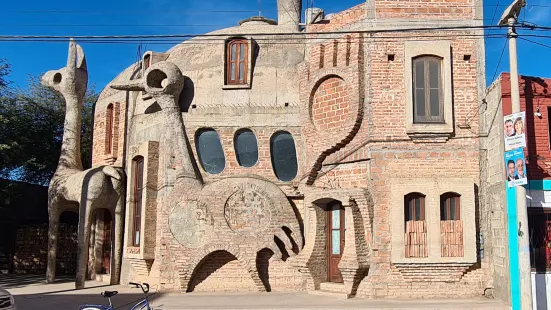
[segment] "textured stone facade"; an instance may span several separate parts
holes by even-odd
[[[479,115],[476,111],[484,95],[484,60],[483,39],[463,35],[481,35],[481,30],[385,31],[398,28],[418,28],[420,19],[437,26],[480,26],[482,8],[480,0],[435,1],[368,1],[322,22],[306,25],[307,37],[288,26],[267,21],[243,22],[240,26],[213,32],[227,36],[223,40],[206,45],[199,36],[162,54],[155,54],[147,69],[142,61],[122,72],[102,93],[95,109],[94,164],[106,164],[111,157],[105,158],[106,113],[110,104],[119,103],[117,133],[117,159],[111,163],[125,167],[128,178],[122,281],[147,281],[162,288],[188,291],[212,291],[291,290],[374,298],[478,297],[493,286],[492,276],[493,256],[478,257],[478,233],[489,228],[481,224]],[[431,51],[442,60],[444,124],[414,126],[407,87],[412,83],[411,59]],[[404,195],[414,192],[425,194],[429,255],[424,258],[405,258],[403,234]],[[465,253],[460,257],[442,257],[440,199],[448,192],[461,197],[462,245]],[[228,74],[226,45],[234,35],[250,45],[249,79],[242,85],[227,85],[220,77]],[[257,159],[249,168],[239,164],[236,135],[242,129],[250,129],[256,138]],[[344,229],[336,267],[332,264],[328,227],[336,227],[329,212],[336,201],[340,207]],[[297,168],[282,177],[278,167],[278,134],[283,132],[292,135],[294,150],[284,154],[288,165],[296,155]],[[136,196],[134,161],[137,155],[145,159],[143,196]],[[136,197],[141,197],[141,224],[143,235],[139,246],[133,246]],[[206,131],[220,142],[206,153],[200,133]],[[328,284],[328,274],[337,270],[342,281]],[[284,41],[270,34],[289,31]]]

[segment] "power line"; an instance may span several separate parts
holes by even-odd
[[[193,40],[185,39],[183,42],[181,38],[118,38],[114,39],[96,38],[91,38],[77,41],[80,43],[114,43],[118,44],[125,43],[140,43],[163,44],[177,44],[182,43],[189,44],[202,45],[226,42],[226,38],[210,38]],[[450,40],[450,38],[475,39],[483,37],[494,38],[504,38],[505,34],[459,34],[434,34],[426,35],[386,36],[380,36],[364,37],[360,39],[353,39],[349,41],[352,43],[359,43],[368,41],[376,42],[386,40],[423,41],[441,38],[441,39]],[[307,43],[305,40],[309,40],[314,38],[302,37],[278,37],[276,38],[255,38],[255,41],[265,44],[277,44],[286,45],[299,44],[301,45]],[[64,38],[0,38],[0,42],[66,42],[70,39]],[[342,39],[333,37],[316,37],[317,40],[329,40]]]
[[[24,14],[31,13],[41,13],[70,14],[79,13],[94,14],[117,13],[140,13],[149,14],[162,13],[166,14],[197,13],[257,13],[259,10],[179,10],[165,10],[143,9],[129,9],[122,8],[118,9],[92,10],[66,10],[62,9],[34,10],[3,10],[2,13],[20,13]],[[495,15],[498,7],[507,7],[508,5],[499,4],[501,0],[498,0],[498,4],[485,4],[484,7],[489,8],[495,7],[495,10],[493,19],[495,19]],[[324,11],[329,12],[338,11],[343,12],[347,10],[345,9],[334,7],[329,7],[327,8],[321,7]],[[551,8],[551,5],[531,4],[530,6],[534,7]],[[453,8],[473,8],[473,5],[454,5]],[[265,12],[277,12],[277,9],[273,8],[271,9],[261,9]],[[405,7],[399,6],[386,6],[383,8],[398,8],[402,9]],[[381,9],[372,9],[364,8],[365,11],[376,11]],[[313,0],[311,3],[313,8]]]
[[[500,66],[501,61],[504,54],[504,52],[506,48],[507,44],[507,40],[505,40],[504,45],[502,50],[501,55],[497,64],[496,69],[494,73],[493,77],[491,81],[494,81]]]
[[[96,39],[115,39],[136,38],[140,39],[153,38],[171,38],[222,37],[255,36],[259,37],[282,36],[290,36],[294,37],[311,36],[311,39],[315,39],[317,35],[335,35],[358,34],[371,34],[386,33],[407,32],[426,31],[465,30],[463,31],[498,28],[505,27],[496,25],[482,26],[455,26],[425,27],[399,28],[391,29],[369,30],[347,31],[308,32],[303,32],[291,33],[287,32],[265,33],[218,33],[196,34],[179,34],[157,35],[111,35],[103,36],[97,35],[93,36],[89,35],[79,36],[66,36],[38,35],[0,35],[0,39],[73,39],[77,40]],[[540,29],[545,28],[538,26],[532,27],[520,26],[518,28]]]
[[[544,44],[539,42],[534,41],[521,37],[518,38],[532,43],[535,44],[539,45],[544,47],[551,48],[551,46],[549,45]]]

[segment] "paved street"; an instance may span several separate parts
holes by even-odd
[[[483,298],[474,300],[407,300],[369,300],[357,298],[346,300],[332,297],[316,296],[303,293],[226,293],[222,294],[206,293],[193,293],[189,294],[171,293],[158,293],[153,289],[152,302],[154,309],[167,310],[190,309],[351,309],[494,309],[510,309],[506,305],[500,302]],[[111,299],[116,309],[130,309],[132,302],[139,300],[142,295],[140,290],[131,288],[127,286],[110,286],[97,282],[87,282],[87,288],[82,290],[74,290],[74,285],[70,278],[62,278],[60,282],[48,285],[44,284],[44,276],[16,276],[0,275],[0,286],[6,288],[15,295],[16,302],[20,310],[49,309],[77,309],[81,303],[103,303],[107,302],[99,295],[102,290],[116,290],[120,293]]]

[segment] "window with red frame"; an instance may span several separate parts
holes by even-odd
[[[247,41],[243,39],[237,39],[229,41],[227,45],[227,63],[226,61],[227,67],[226,69],[227,73],[227,79],[226,77],[227,84],[234,85],[247,84],[247,80],[248,64],[247,60],[249,46]]]
[[[114,129],[114,108],[113,104],[109,104],[107,108],[106,115],[106,139],[105,150],[105,154],[111,154],[111,153],[113,149]]]
[[[133,246],[139,246],[141,239],[141,221],[142,205],[143,183],[143,178],[144,158],[140,156],[141,157],[136,157],[133,161],[134,181],[133,196],[134,200],[133,217],[133,227],[132,242]]]

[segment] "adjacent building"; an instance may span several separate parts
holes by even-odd
[[[551,153],[551,96],[550,91],[551,79],[526,76],[520,76],[519,80],[521,111],[525,111],[526,118],[521,125],[526,137],[526,148],[524,148],[527,174],[529,182],[526,186],[526,202],[528,213],[532,275],[533,307],[539,309],[551,308],[551,272],[551,191],[551,177],[550,173]],[[504,160],[504,116],[512,114],[510,73],[502,73],[499,77],[488,89],[486,99],[481,107],[481,124],[484,129],[480,131],[484,142],[481,153],[481,159],[485,161],[481,175],[483,191],[481,200],[486,207],[487,213],[485,223],[488,227],[486,231],[492,232],[494,242],[491,246],[491,255],[494,262],[495,290],[498,297],[504,300],[509,300],[512,291],[517,286],[512,279],[518,278],[518,270],[510,265],[515,262],[516,250],[509,247],[510,244],[516,244],[516,235],[510,236],[507,230],[508,225],[514,232],[517,226],[516,211],[516,198],[514,192],[506,190],[506,168]]]
[[[301,24],[301,0],[278,0],[278,21],[256,16],[242,21],[237,26],[190,39],[163,53],[146,52],[140,61],[122,72],[102,92],[95,107],[93,164],[112,164],[125,168],[127,180],[122,281],[146,281],[163,289],[190,291],[307,291],[314,294],[332,294],[370,298],[438,298],[490,295],[505,267],[492,247],[503,238],[487,223],[487,210],[481,192],[481,171],[487,164],[481,158],[480,106],[485,96],[485,79],[483,30],[471,27],[482,25],[482,0],[410,1],[370,0],[342,12],[325,16],[322,8],[306,9],[306,24]],[[92,252],[91,276],[107,272],[100,261],[106,258],[97,250]],[[99,250],[110,235],[102,234],[104,213],[99,215],[94,229]],[[430,25],[436,29],[419,30]]]

